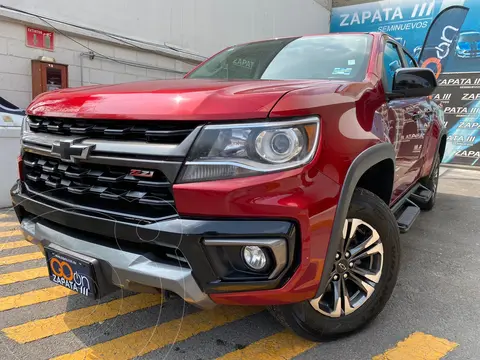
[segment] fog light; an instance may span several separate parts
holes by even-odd
[[[256,246],[246,246],[243,250],[243,255],[245,262],[251,269],[259,271],[265,268],[267,264],[267,257],[264,251],[260,247]]]

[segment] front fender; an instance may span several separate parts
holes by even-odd
[[[355,189],[362,175],[369,169],[383,160],[391,159],[395,165],[395,152],[393,146],[389,143],[379,143],[365,150],[357,156],[351,164],[348,170],[344,181],[342,187],[337,207],[331,233],[323,270],[316,297],[319,297],[324,291],[327,284],[330,273],[329,269],[332,269],[335,259],[335,255],[339,248],[343,229],[352,197]]]

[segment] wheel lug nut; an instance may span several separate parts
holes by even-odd
[[[355,263],[351,262],[349,264],[350,268],[353,268],[354,264]]]
[[[348,258],[352,255],[348,252],[346,252],[345,257]]]
[[[336,260],[340,259],[340,255],[341,256],[338,252],[335,257]]]
[[[344,277],[344,279],[348,278],[348,274],[346,272],[343,277]]]
[[[334,275],[333,280],[336,281],[340,278],[339,277],[338,275]]]

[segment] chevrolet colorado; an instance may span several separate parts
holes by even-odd
[[[430,210],[435,203],[440,166],[446,143],[443,113],[430,96],[438,85],[433,71],[419,67],[414,59],[398,42],[382,33],[356,33],[282,38],[232,46],[210,58],[181,79],[65,89],[41,94],[28,107],[23,128],[18,180],[10,194],[25,237],[44,252],[52,281],[96,299],[120,287],[134,291],[163,291],[177,294],[188,302],[207,309],[217,304],[240,305],[266,305],[281,322],[303,337],[317,341],[340,336],[363,327],[380,313],[395,287],[400,261],[399,233],[408,231],[421,210]]]

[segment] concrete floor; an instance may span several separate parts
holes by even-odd
[[[0,280],[13,283],[0,285],[0,359],[46,359],[68,353],[80,351],[66,358],[104,359],[209,359],[221,357],[228,359],[256,358],[260,359],[368,359],[383,354],[378,360],[409,359],[438,359],[453,348],[444,359],[480,359],[480,343],[477,338],[480,333],[480,275],[480,238],[478,234],[480,205],[480,172],[443,167],[436,207],[430,212],[422,213],[410,232],[402,235],[402,264],[397,286],[391,299],[382,313],[369,327],[358,333],[342,340],[318,345],[306,342],[287,333],[262,309],[231,308],[204,313],[184,304],[177,299],[167,301],[161,308],[151,297],[143,297],[122,305],[108,302],[131,294],[114,294],[98,304],[79,295],[66,296],[50,299],[52,292],[41,292],[40,289],[55,286],[46,278],[41,276],[35,279],[12,282],[5,275],[15,272],[26,274],[28,270],[44,267],[43,259],[18,261],[3,265],[2,258],[35,252],[34,246],[0,250]],[[416,332],[425,333],[408,349],[396,353],[383,353]],[[0,245],[21,240],[18,235],[8,233],[0,239]],[[7,216],[0,219],[4,223],[14,220]],[[441,342],[448,350],[438,350]],[[43,318],[51,318],[45,321],[35,321]],[[152,329],[158,325],[156,334]]]

